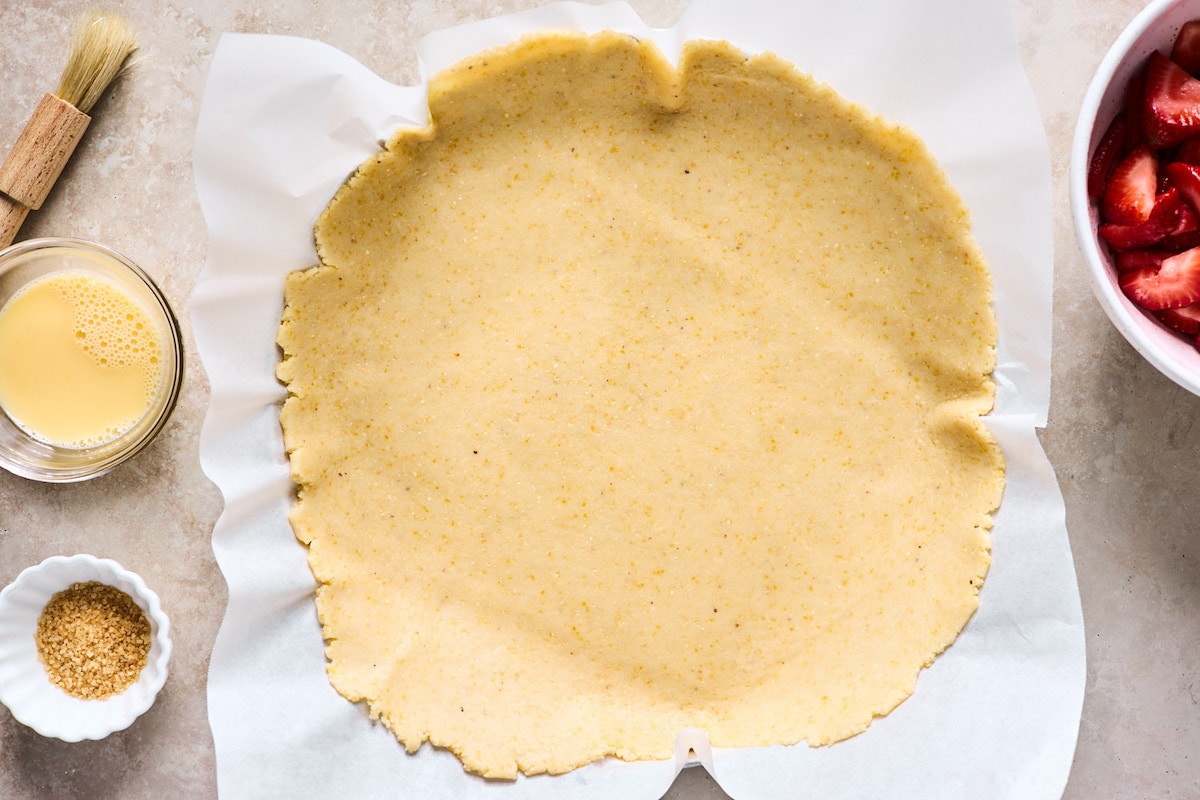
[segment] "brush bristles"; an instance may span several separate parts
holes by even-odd
[[[73,39],[69,56],[56,95],[86,114],[94,106],[110,83],[121,71],[127,58],[136,48],[132,32],[125,20],[118,16],[105,12],[96,12],[88,15],[82,20]]]

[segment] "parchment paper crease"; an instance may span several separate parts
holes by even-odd
[[[1073,755],[1084,688],[1083,626],[1059,489],[1034,432],[1046,422],[1049,393],[1052,261],[1049,158],[1038,112],[1018,58],[1014,29],[1005,0],[861,0],[850,3],[697,0],[671,30],[650,30],[628,6],[560,4],[433,34],[418,46],[423,78],[461,57],[540,28],[616,29],[651,38],[673,59],[686,38],[725,38],[751,53],[770,49],[874,112],[912,127],[930,146],[971,208],[977,238],[994,271],[1000,329],[997,408],[989,420],[1008,458],[1008,486],[994,529],[993,561],[977,613],[954,646],[921,675],[914,696],[859,737],[820,750],[801,746],[712,751],[700,731],[681,731],[674,761],[629,764],[609,759],[560,776],[491,783],[465,773],[454,755],[427,746],[407,756],[388,731],[329,688],[307,561],[285,518],[293,494],[276,415],[285,393],[273,377],[284,274],[316,264],[311,224],[341,182],[399,126],[426,122],[425,87],[394,87],[338,51],[314,41],[227,34],[215,54],[197,131],[195,177],[210,236],[207,263],[191,302],[196,337],[213,391],[201,441],[202,466],[223,492],[226,505],[213,533],[214,552],[229,586],[229,606],[212,655],[208,695],[221,798],[658,798],[666,791],[691,751],[733,798],[954,798],[1032,800],[1061,797]]]

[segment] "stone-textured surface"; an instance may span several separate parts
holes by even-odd
[[[1071,136],[1087,83],[1113,40],[1144,4],[1124,1],[1028,0],[1017,4],[1017,17],[1026,69],[1041,108],[1051,148],[1055,207],[1055,274],[1052,393],[1049,423],[1041,438],[1063,489],[1087,632],[1088,680],[1077,752],[1066,796],[1069,800],[1195,797],[1200,790],[1200,674],[1197,661],[1200,642],[1200,498],[1193,488],[1200,470],[1200,399],[1172,383],[1145,361],[1117,334],[1092,296],[1071,224],[1066,184]]]
[[[226,590],[208,542],[222,499],[200,470],[196,448],[208,391],[191,336],[186,303],[205,259],[205,231],[190,175],[192,140],[209,57],[223,30],[291,34],[325,40],[395,82],[412,83],[417,75],[412,46],[421,35],[438,28],[536,4],[533,0],[346,0],[342,2],[219,0],[115,0],[108,6],[128,17],[142,43],[137,64],[95,109],[96,121],[45,208],[32,217],[20,236],[76,236],[103,242],[127,254],[158,280],[182,319],[190,368],[181,405],[166,432],[146,453],[107,477],[76,486],[43,486],[0,473],[0,586],[25,567],[51,555],[87,552],[114,558],[146,577],[173,618],[176,647],[170,680],[155,706],[128,730],[100,742],[69,744],[41,738],[0,709],[0,798],[215,798],[215,769],[205,701],[208,656],[222,613]],[[1013,0],[1023,58],[1041,108],[1051,146],[1055,199],[1055,316],[1054,381],[1049,425],[1042,437],[1064,493],[1088,632],[1088,685],[1077,756],[1065,798],[1193,797],[1200,782],[1200,714],[1196,656],[1200,648],[1200,498],[1194,490],[1200,446],[1200,401],[1158,374],[1118,336],[1091,295],[1071,228],[1066,190],[1067,161],[1074,120],[1091,73],[1120,29],[1142,7],[1139,0]],[[42,93],[55,87],[78,2],[61,0],[3,3],[7,45],[0,52],[5,101],[0,109],[0,153],[8,150]],[[716,800],[725,796],[700,769],[683,772],[666,797]],[[683,0],[633,2],[651,24],[668,25],[678,16]]]

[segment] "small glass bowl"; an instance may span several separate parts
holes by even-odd
[[[0,251],[0,309],[23,287],[50,273],[67,270],[89,272],[113,281],[139,303],[159,328],[163,362],[159,387],[153,402],[139,421],[118,437],[95,446],[76,449],[51,444],[34,437],[0,409],[0,467],[25,478],[49,482],[70,482],[86,480],[108,472],[146,447],[165,426],[178,400],[183,380],[183,346],[179,325],[165,297],[149,276],[125,257],[105,246],[77,239],[44,238],[24,241]],[[78,400],[86,404],[86,396]]]
[[[0,594],[0,702],[9,708],[15,719],[43,735],[71,742],[100,739],[126,728],[151,707],[167,676],[167,666],[172,651],[170,624],[156,594],[148,588],[142,578],[110,560],[83,554],[69,557],[55,556],[22,571]],[[137,680],[121,693],[102,700],[82,700],[67,693],[51,682],[38,657],[35,637],[40,613],[55,594],[77,583],[92,581],[108,584],[128,594],[144,612],[151,628],[151,645],[146,664]]]

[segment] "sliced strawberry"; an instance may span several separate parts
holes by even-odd
[[[1194,20],[1185,23],[1180,29],[1172,49],[1170,58],[1184,70],[1194,76],[1200,74],[1200,20]]]
[[[1197,214],[1187,202],[1181,202],[1179,220],[1175,229],[1158,243],[1159,247],[1177,253],[1200,245],[1200,214]]]
[[[1120,251],[1147,248],[1161,243],[1163,239],[1175,232],[1179,226],[1185,204],[1176,189],[1170,188],[1158,197],[1149,217],[1146,221],[1130,225],[1108,224],[1099,226],[1098,231],[1099,236],[1114,249]]]
[[[1151,311],[1184,307],[1200,301],[1200,248],[1194,248],[1163,260],[1162,264],[1157,269],[1149,267],[1119,274],[1118,283],[1127,296],[1137,305]]]
[[[1168,185],[1177,189],[1184,201],[1179,222],[1175,230],[1160,242],[1161,247],[1181,251],[1200,245],[1200,177],[1200,166],[1177,161],[1166,165],[1163,169],[1164,178]]]
[[[1124,154],[1129,131],[1128,119],[1124,113],[1118,113],[1111,122],[1093,154],[1089,167],[1087,184],[1089,196],[1096,198],[1102,197],[1108,178],[1117,162]]]
[[[1155,205],[1158,179],[1158,160],[1154,151],[1147,147],[1141,146],[1132,151],[1114,167],[1108,179],[1102,198],[1102,209],[1106,221],[1113,224],[1128,225],[1146,221]]]
[[[1178,251],[1154,248],[1150,249],[1129,250],[1117,253],[1116,264],[1116,270],[1121,273],[1147,268],[1158,269],[1165,259],[1175,255]]]
[[[1147,144],[1144,121],[1146,100],[1144,76],[1140,73],[1135,73],[1130,79],[1125,89],[1123,112],[1126,116],[1128,129],[1125,150],[1129,152],[1139,146]]]
[[[1146,222],[1128,226],[1116,225],[1103,225],[1098,228],[1099,235],[1110,247],[1119,252],[1130,250],[1148,248],[1159,245],[1170,231],[1169,227],[1165,228],[1151,220]]]
[[[1175,63],[1160,53],[1152,52],[1148,60],[1145,73],[1145,100],[1143,121],[1145,125],[1148,142],[1155,147],[1169,147],[1182,142],[1200,131],[1200,81],[1192,77]]]
[[[1171,160],[1194,165],[1200,165],[1200,137],[1192,137],[1183,142],[1175,152]]]
[[[1200,166],[1180,161],[1175,161],[1163,167],[1163,171],[1171,186],[1178,189],[1182,197],[1193,210],[1200,210]]]
[[[1163,309],[1151,312],[1168,327],[1181,333],[1194,336],[1200,332],[1200,303],[1195,303],[1191,305],[1174,309]]]

